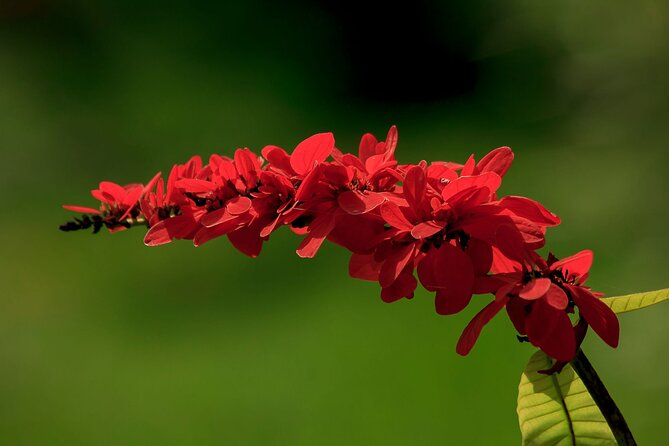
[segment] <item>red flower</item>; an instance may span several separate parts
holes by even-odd
[[[318,181],[313,183],[308,200],[299,206],[299,215],[307,221],[305,228],[306,236],[296,252],[302,257],[313,257],[326,238],[355,252],[370,250],[376,234],[383,231],[383,221],[377,214],[371,215],[381,204],[392,197],[392,193],[401,177],[394,169],[397,163],[394,157],[394,152],[397,142],[397,130],[392,126],[385,142],[378,142],[373,135],[367,134],[360,140],[359,157],[349,154],[343,154],[336,148],[331,151],[335,162],[321,164]]]
[[[501,175],[507,171],[513,157],[509,148],[499,148],[487,155],[478,165],[472,156],[458,176],[453,165],[445,164],[407,166],[400,199],[387,201],[379,207],[381,216],[390,229],[383,232],[374,253],[354,253],[348,269],[353,277],[380,281],[383,301],[392,301],[405,297],[411,298],[417,284],[412,272],[417,268],[418,277],[425,288],[435,292],[435,307],[438,314],[452,314],[461,311],[470,301],[476,276],[487,274],[493,266],[515,265],[520,259],[514,258],[515,252],[523,252],[543,246],[545,227],[559,224],[559,219],[534,201],[520,197],[509,197],[497,201],[496,192],[501,183]],[[502,226],[515,233],[514,244],[510,244],[497,233]]]
[[[93,214],[94,221],[97,222],[95,231],[99,230],[102,225],[106,226],[110,232],[117,232],[128,228],[132,225],[127,219],[129,218],[135,220],[140,217],[139,202],[140,197],[152,187],[158,179],[160,174],[156,174],[146,187],[140,184],[131,184],[124,186],[111,182],[104,181],[99,184],[99,189],[95,189],[91,191],[91,195],[96,199],[100,201],[100,205],[99,209],[87,207],[70,205],[62,205],[65,209],[85,214]]]
[[[199,156],[195,156],[183,165],[174,165],[168,178],[166,190],[162,178],[157,181],[155,191],[149,191],[140,202],[142,211],[146,218],[150,228],[144,239],[144,243],[148,246],[155,246],[168,243],[175,239],[192,239],[201,227],[199,221],[204,214],[204,210],[196,206],[183,189],[179,189],[176,185],[179,180],[196,178],[203,169],[202,161]]]
[[[574,313],[574,308],[578,308],[580,319],[592,327],[597,334],[608,344],[613,347],[617,347],[619,334],[619,324],[614,312],[599,299],[600,295],[592,292],[588,287],[584,286],[593,257],[592,251],[583,251],[559,261],[550,255],[547,262],[534,254],[532,268],[510,273],[503,273],[481,278],[477,284],[477,292],[495,292],[495,300],[482,309],[467,326],[461,336],[456,349],[459,354],[468,355],[483,327],[505,306],[509,316],[519,333],[526,336],[531,343],[559,361],[569,361],[575,356],[579,342],[568,313]]]

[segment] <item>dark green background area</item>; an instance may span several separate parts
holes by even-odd
[[[422,1],[402,9],[348,2],[278,2],[162,3],[21,0],[0,3],[0,186],[2,193],[0,244],[0,444],[15,445],[513,445],[521,442],[515,411],[517,383],[533,348],[519,343],[504,313],[487,327],[472,353],[466,359],[454,354],[455,341],[470,317],[490,299],[479,295],[463,313],[449,318],[436,315],[428,292],[390,305],[380,302],[378,285],[347,278],[347,254],[339,247],[325,246],[314,260],[302,260],[293,253],[300,240],[285,229],[273,236],[258,259],[245,258],[221,238],[196,249],[186,242],[150,249],[142,245],[142,229],[113,234],[61,233],[56,227],[72,216],[60,204],[95,205],[88,192],[100,181],[142,182],[195,154],[230,154],[239,146],[259,151],[266,143],[291,148],[313,132],[334,131],[339,149],[355,152],[360,135],[370,130],[382,138],[391,124],[399,126],[399,161],[442,160],[463,161],[502,145],[514,147],[516,159],[501,192],[536,198],[562,217],[563,225],[548,232],[549,246],[560,258],[589,247],[597,254],[590,281],[594,289],[613,295],[667,287],[669,125],[669,8],[665,1],[548,3],[517,0],[457,3]],[[590,333],[585,347],[642,445],[669,444],[667,424],[669,304],[622,316],[621,346],[613,351]]]

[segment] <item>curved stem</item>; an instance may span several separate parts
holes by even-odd
[[[581,349],[579,349],[577,355],[570,363],[579,376],[605,418],[619,446],[636,446],[637,444],[622,414],[608,392],[606,388],[593,367]]]

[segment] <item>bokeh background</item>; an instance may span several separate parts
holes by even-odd
[[[364,131],[383,136],[392,123],[400,128],[399,161],[464,160],[471,152],[481,156],[501,144],[512,146],[518,155],[502,191],[537,198],[563,218],[563,226],[549,231],[549,246],[561,258],[586,247],[597,253],[590,285],[610,295],[667,287],[669,119],[669,3],[660,0],[539,2],[516,0],[454,2],[419,0],[397,7],[385,2],[323,1],[265,2],[179,2],[4,0],[0,2],[0,176],[3,205],[0,209],[0,443],[8,445],[512,445],[521,442],[515,411],[517,382],[532,348],[516,342],[511,324],[502,315],[487,327],[473,352],[465,359],[454,354],[455,341],[467,321],[488,300],[482,296],[460,315],[446,318],[434,314],[431,297],[421,290],[412,301],[382,304],[376,284],[348,279],[346,252],[327,245],[312,262],[299,259],[293,252],[300,240],[287,230],[274,234],[258,260],[246,259],[221,238],[197,249],[186,242],[150,249],[143,246],[141,229],[115,234],[60,233],[56,227],[71,217],[60,204],[95,204],[88,192],[101,180],[141,182],[194,154],[231,153],[236,148],[275,144],[290,149],[306,135],[334,130],[339,148],[354,151]],[[668,444],[669,304],[622,316],[622,346],[613,351],[591,334],[584,345],[642,445]]]

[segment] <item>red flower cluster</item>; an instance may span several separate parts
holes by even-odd
[[[65,209],[87,214],[60,227],[64,230],[107,227],[112,232],[140,224],[150,227],[144,241],[149,247],[189,238],[197,246],[224,234],[238,250],[254,258],[274,230],[285,225],[304,237],[296,252],[300,257],[313,257],[326,239],[352,251],[348,272],[353,277],[380,282],[382,299],[387,302],[412,297],[419,282],[434,295],[438,314],[453,314],[465,309],[474,294],[493,293],[496,299],[481,311],[465,329],[456,351],[467,355],[485,323],[505,306],[518,332],[559,361],[572,359],[579,343],[569,316],[578,306],[580,319],[587,322],[609,345],[617,345],[618,327],[616,316],[583,284],[593,256],[587,251],[563,261],[541,259],[534,251],[544,246],[546,227],[558,225],[561,220],[534,200],[517,196],[498,197],[497,191],[514,158],[508,146],[495,149],[477,162],[472,155],[464,165],[450,162],[438,162],[401,165],[396,162],[397,130],[392,126],[384,142],[367,133],[362,137],[357,156],[337,150],[332,133],[317,134],[301,142],[290,154],[275,145],[263,148],[261,157],[247,149],[237,149],[232,158],[212,154],[206,166],[197,155],[183,165],[174,165],[166,182],[159,173],[145,186],[134,184],[125,187],[105,181],[91,194],[102,203],[99,209],[65,205]]]

